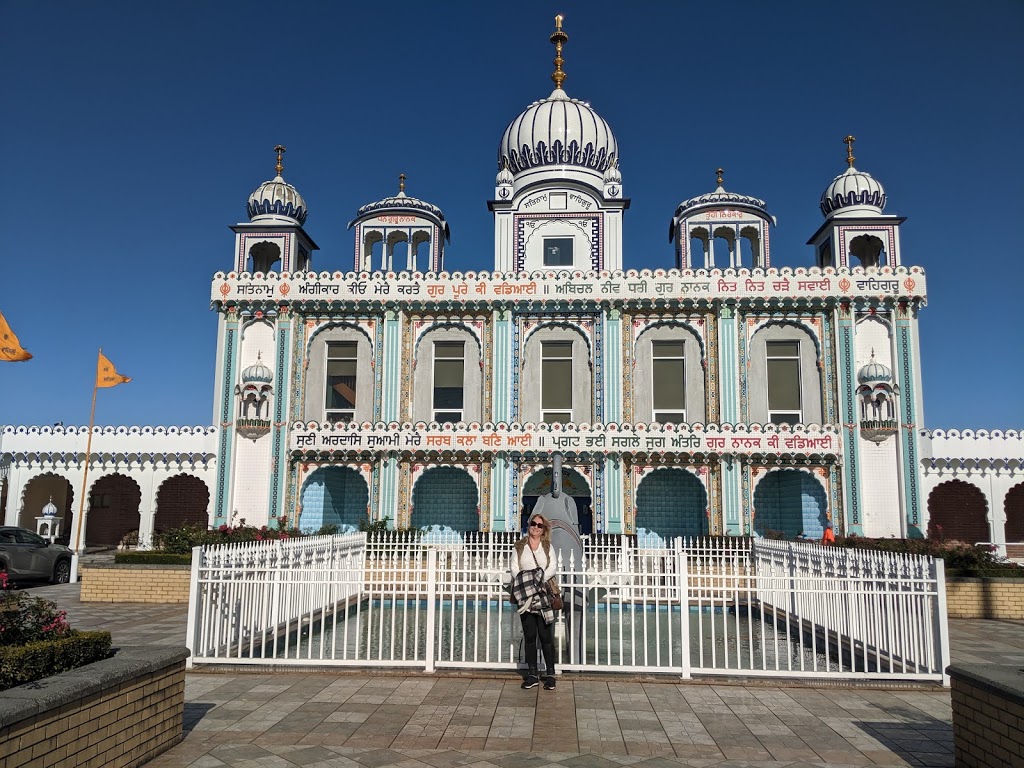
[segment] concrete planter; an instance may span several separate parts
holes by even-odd
[[[34,768],[92,765],[125,768],[141,765],[180,741],[183,736],[184,684],[186,648],[140,647],[118,648],[114,657],[5,691],[0,698],[0,764]]]
[[[1024,620],[1024,579],[1008,578],[948,577],[946,581],[947,603],[947,613],[950,618],[1015,619]]]
[[[82,569],[81,579],[82,583],[80,598],[82,602],[188,603],[191,565],[112,564],[99,567],[91,566]]]

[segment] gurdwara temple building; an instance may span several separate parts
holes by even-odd
[[[630,205],[615,134],[593,107],[563,89],[562,46],[568,40],[559,20],[551,39],[556,48],[554,90],[512,119],[498,141],[497,174],[488,206],[494,221],[494,261],[473,272],[448,272],[444,262],[450,227],[441,208],[405,192],[360,207],[351,223],[352,253],[321,256],[307,226],[308,207],[298,189],[283,177],[283,147],[277,147],[276,175],[253,191],[210,292],[218,330],[213,426],[96,428],[88,478],[84,542],[114,545],[133,530],[142,536],[183,523],[297,525],[306,531],[384,520],[390,527],[517,531],[537,497],[550,491],[552,454],[563,455],[562,488],[576,500],[583,531],[666,537],[678,535],[820,535],[829,523],[840,534],[907,537],[934,535],[1024,549],[1024,435],[1015,431],[928,431],[923,424],[919,322],[927,297],[925,273],[900,246],[904,218],[888,211],[884,185],[856,166],[850,136],[846,164],[820,195],[821,226],[810,235],[807,266],[774,268],[771,241],[774,220],[764,199],[726,190],[721,171],[715,189],[684,200],[670,213],[673,268],[623,271],[623,233]],[[34,529],[45,509],[57,517],[67,538],[82,490],[87,428],[4,427],[0,442],[5,522]]]

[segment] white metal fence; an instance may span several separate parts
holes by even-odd
[[[631,537],[601,535],[584,538],[583,558],[558,563],[566,608],[555,621],[559,670],[653,672],[680,675],[806,676],[947,681],[948,647],[942,562],[928,558],[742,538],[675,539],[662,548],[638,547]],[[440,539],[388,532],[381,535],[352,534],[194,549],[187,641],[195,664],[328,665],[512,669],[524,665],[521,623],[503,588],[516,534],[476,534]]]

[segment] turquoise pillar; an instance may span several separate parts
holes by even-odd
[[[720,309],[718,328],[719,344],[719,378],[720,422],[734,424],[742,420],[739,403],[739,390],[741,379],[739,371],[738,348],[738,330],[735,306],[723,305]],[[716,420],[713,414],[707,421],[712,422]]]
[[[492,393],[492,412],[491,419],[494,423],[511,422],[512,418],[513,371],[515,362],[512,358],[513,330],[512,313],[508,310],[498,310],[493,313],[492,320],[494,330],[491,369]]]
[[[603,320],[605,327],[604,342],[604,423],[621,423],[623,416],[623,371],[622,348],[622,311],[613,307],[604,314]]]
[[[907,304],[901,304],[897,311],[896,330],[896,364],[894,373],[899,386],[901,462],[902,477],[904,490],[907,538],[923,538],[925,533],[922,529],[920,451],[918,433],[918,413],[919,383],[916,373],[915,350],[916,320]]]
[[[863,535],[863,520],[860,493],[860,469],[858,417],[856,393],[855,323],[848,304],[840,308],[837,326],[838,370],[840,401],[840,420],[842,427],[844,461],[843,470],[843,493],[846,533],[850,534]]]
[[[287,454],[287,420],[290,372],[290,352],[292,322],[289,315],[284,314],[277,317],[277,341],[275,355],[274,380],[276,384],[274,402],[274,414],[271,432],[270,482],[269,486],[268,507],[271,522],[287,515],[284,509],[285,490],[287,486],[288,459]]]
[[[742,466],[738,460],[727,460],[721,462],[722,500],[724,534],[731,536],[741,536],[744,532],[744,522],[742,492]]]
[[[378,499],[378,508],[370,512],[371,520],[389,520],[389,527],[393,528],[396,524],[398,512],[399,463],[396,454],[389,454],[381,458],[380,467],[380,491]]]
[[[490,499],[491,509],[485,511],[490,517],[492,531],[500,531],[517,530],[518,522],[510,523],[517,520],[515,501],[511,492],[511,468],[507,455],[499,454],[492,457],[491,470],[491,492]]]
[[[217,458],[218,462],[217,471],[215,508],[215,525],[228,523],[230,516],[232,450],[234,439],[234,383],[237,379],[240,351],[237,312],[232,308],[227,311],[224,327],[221,358],[218,362],[222,374],[220,390],[218,394],[218,412],[220,417]]]
[[[623,510],[624,486],[624,468],[620,458],[613,456],[608,456],[604,463],[604,506],[605,512],[604,533],[624,533]]]
[[[381,362],[381,420],[386,423],[400,421],[401,375],[401,325],[398,313],[393,310],[387,310],[383,323],[383,358]]]

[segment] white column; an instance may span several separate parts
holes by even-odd
[[[156,505],[156,496],[160,485],[156,480],[157,469],[153,467],[149,472],[144,472],[138,480],[141,490],[139,533],[140,549],[147,549],[151,547],[154,528]],[[169,476],[169,472],[164,472],[165,476]]]
[[[20,513],[20,504],[26,481],[27,469],[13,465],[9,468],[7,505],[4,514],[4,524],[10,526],[17,526]]]

